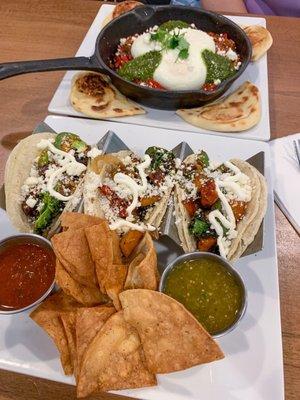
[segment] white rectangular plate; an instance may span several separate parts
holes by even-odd
[[[254,127],[245,132],[237,133],[226,133],[207,131],[187,123],[172,111],[158,110],[144,107],[147,112],[146,114],[127,117],[110,118],[109,120],[127,123],[186,131],[216,135],[220,135],[246,139],[253,139],[267,141],[270,139],[269,109],[267,56],[265,55],[258,61],[254,63],[250,63],[246,70],[238,80],[236,80],[228,92],[231,92],[248,79],[260,89],[262,106],[262,114],[260,122]],[[73,109],[69,100],[72,77],[78,72],[71,71],[66,73],[51,101],[48,108],[49,112],[65,115],[84,117],[83,114]],[[114,7],[113,5],[103,5],[97,15],[75,56],[90,56],[94,53],[95,41],[102,27],[103,22],[106,16],[111,13]],[[257,24],[266,27],[266,22],[264,18],[233,16],[228,17],[238,24],[249,25]]]
[[[189,132],[171,132],[165,129],[145,127],[141,130],[140,126],[66,117],[50,116],[44,121],[57,132],[64,131],[76,132],[90,144],[95,143],[109,130],[113,130],[129,147],[138,152],[143,152],[148,146],[157,145],[170,149],[185,140],[194,150],[204,148],[212,159],[221,161],[234,157],[246,159],[261,151],[265,152],[265,175],[268,182],[268,206],[264,224],[264,249],[253,255],[244,257],[235,264],[244,279],[248,293],[248,307],[244,317],[236,329],[218,341],[225,354],[225,359],[172,374],[158,375],[158,387],[121,391],[117,393],[146,400],[197,400],[201,399],[218,400],[283,400],[283,371],[280,318],[277,262],[275,240],[275,228],[270,154],[268,144],[261,142],[209,136],[204,134],[200,136]],[[62,382],[73,383],[73,379],[63,375],[57,351],[47,334],[28,318],[28,312],[18,315],[0,316],[0,368],[19,372]],[[14,232],[4,211],[0,209],[0,240]]]

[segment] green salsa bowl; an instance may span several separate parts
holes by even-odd
[[[247,307],[247,293],[243,280],[240,275],[231,265],[227,260],[215,254],[204,252],[192,252],[180,256],[173,261],[165,268],[160,281],[159,290],[183,304],[213,337],[219,337],[233,330],[238,324],[244,315]]]

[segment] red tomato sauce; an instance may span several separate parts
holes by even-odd
[[[51,285],[54,279],[55,271],[55,256],[53,252],[39,245],[30,243],[13,245],[5,249],[0,255],[0,309],[4,310],[15,309],[19,309],[27,306],[33,303],[43,295]]]

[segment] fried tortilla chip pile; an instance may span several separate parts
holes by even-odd
[[[214,361],[224,357],[220,348],[192,315],[179,303],[175,300],[162,293],[145,289],[132,289],[120,293],[119,298],[122,309],[118,311],[112,306],[103,305],[94,307],[84,307],[62,291],[57,292],[46,300],[35,310],[31,314],[31,318],[45,330],[54,341],[60,353],[63,367],[66,374],[74,373],[77,384],[77,397],[84,397],[96,391],[103,391],[136,388],[156,385],[156,374],[173,372],[197,365]]]
[[[52,244],[57,258],[56,265],[56,281],[63,291],[79,303],[88,307],[112,302],[117,311],[121,308],[118,295],[124,289],[138,288],[157,289],[158,282],[157,261],[153,242],[148,232],[144,234],[136,248],[132,250],[130,257],[126,257],[122,254],[118,235],[109,229],[108,223],[103,219],[79,213],[64,213],[61,218],[61,224],[64,231],[52,237]]]

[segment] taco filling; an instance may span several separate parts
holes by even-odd
[[[177,225],[181,225],[179,232],[183,244],[187,251],[196,250],[214,252],[226,258],[229,252],[233,241],[238,235],[238,226],[245,216],[252,194],[252,187],[250,178],[231,162],[227,161],[222,164],[218,165],[210,161],[206,152],[202,151],[194,155],[190,156],[181,166],[177,174],[177,186],[176,190],[177,196]]]
[[[115,230],[124,237],[124,241],[128,242],[140,240],[144,231],[153,231],[157,229],[165,212],[170,194],[174,185],[174,179],[176,172],[176,161],[173,153],[158,147],[151,147],[146,150],[145,155],[141,157],[129,151],[122,151],[117,153],[98,156],[91,161],[91,169],[86,180],[85,188],[89,192],[85,197],[85,212],[106,218],[109,223],[110,229]],[[94,208],[96,203],[99,209]]]
[[[32,226],[35,233],[42,234],[49,229],[56,216],[62,212],[67,202],[74,198],[76,190],[85,172],[88,160],[88,154],[90,147],[75,134],[63,132],[58,134],[54,138],[42,139],[36,144],[39,152],[32,165],[29,174],[21,188],[21,208],[23,212]]]

